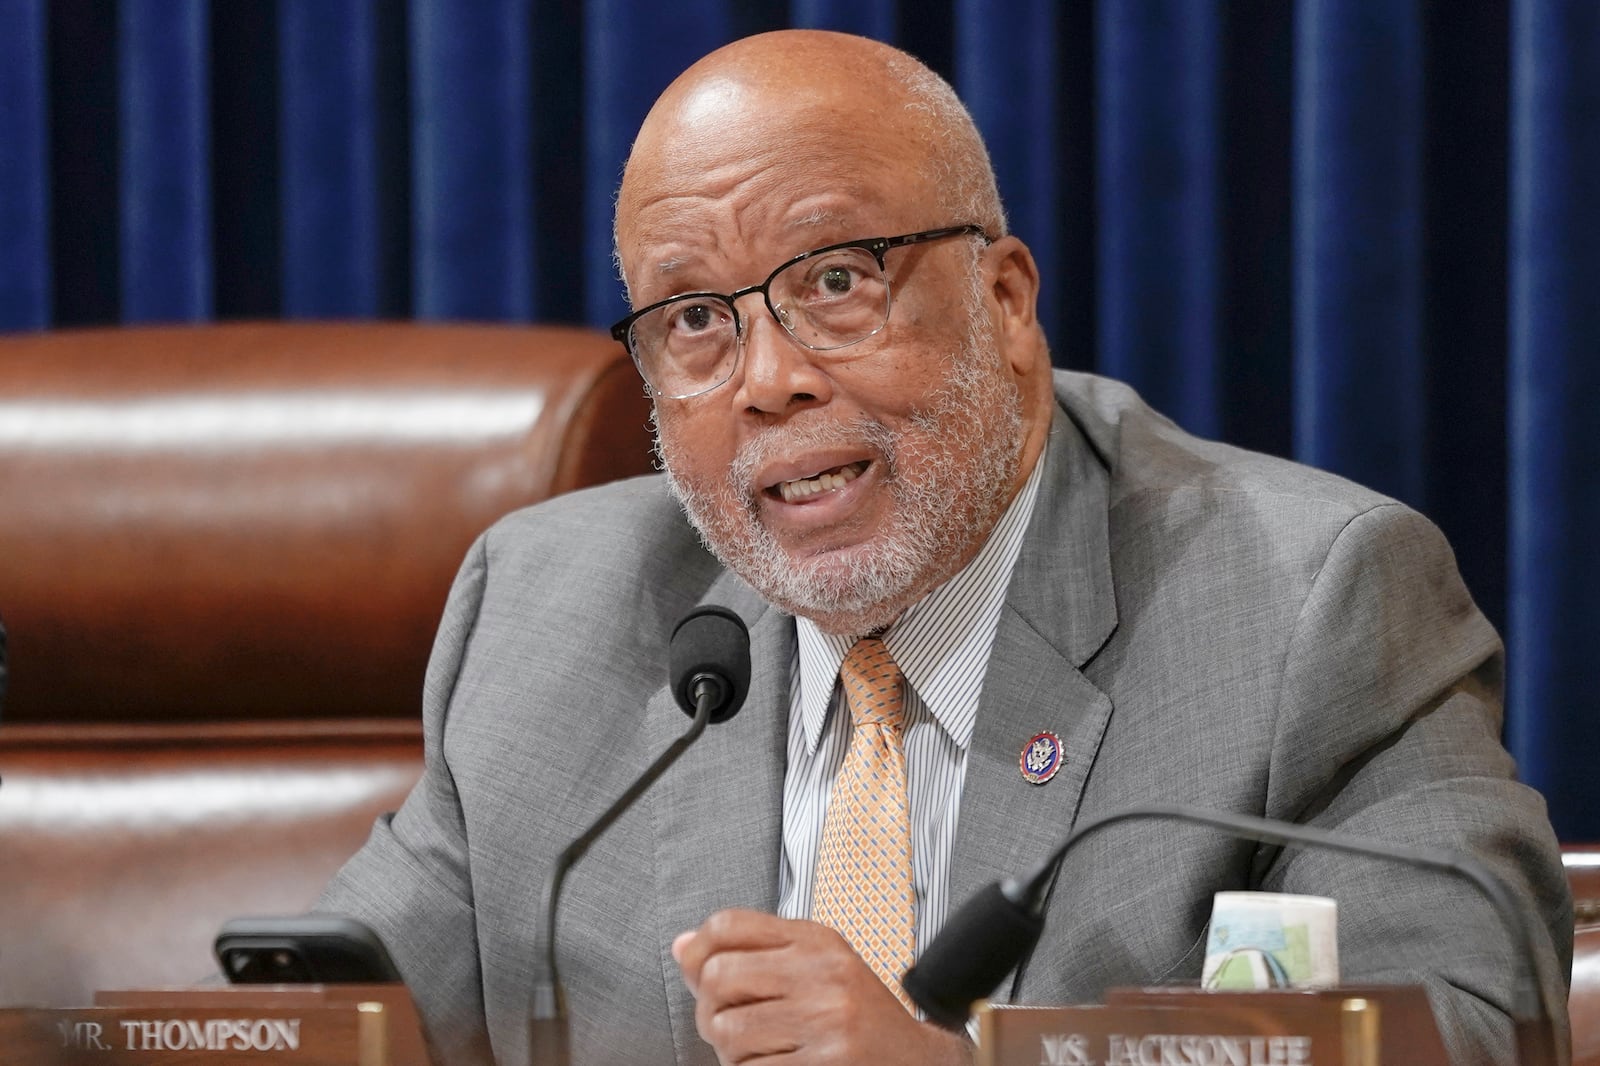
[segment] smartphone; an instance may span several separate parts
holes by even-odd
[[[309,915],[293,917],[237,918],[225,922],[215,939],[214,950],[226,980],[236,984],[360,983],[398,982],[402,979],[380,938],[373,930],[356,919],[334,915]]]

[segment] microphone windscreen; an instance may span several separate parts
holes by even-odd
[[[741,707],[748,693],[751,671],[748,630],[742,619],[732,611],[720,606],[708,605],[696,608],[678,622],[669,641],[669,673],[673,694],[682,709],[692,716],[696,708],[695,689],[697,682],[709,680],[720,686],[719,697],[710,712],[709,722],[719,723],[730,719]]]
[[[903,978],[903,988],[931,1021],[945,1028],[959,1031],[966,1025],[973,1003],[988,996],[1029,953],[1043,931],[1043,918],[1006,897],[999,882],[988,885],[953,914],[928,949]]]

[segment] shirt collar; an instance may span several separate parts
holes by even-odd
[[[972,737],[983,679],[1006,592],[1036,500],[1045,462],[1042,453],[1028,478],[974,558],[967,565],[909,609],[886,630],[882,637],[911,688],[954,742],[964,750]],[[797,617],[799,707],[809,755],[816,752],[844,657],[857,638],[824,633],[809,618]]]

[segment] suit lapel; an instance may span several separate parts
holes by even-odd
[[[711,1061],[709,1048],[700,1041],[694,1023],[694,1002],[670,953],[671,942],[679,933],[696,927],[715,910],[731,906],[776,911],[791,666],[795,641],[793,620],[765,603],[743,582],[724,572],[700,602],[726,605],[740,614],[751,630],[752,683],[745,705],[731,721],[712,726],[647,795],[654,817],[660,947],[674,1042],[679,1063]],[[647,711],[652,746],[662,750],[686,729],[689,721],[664,684],[651,699]]]
[[[1028,869],[1061,842],[1074,824],[1083,792],[1112,711],[1111,700],[1079,672],[1116,628],[1116,609],[1110,569],[1108,526],[1108,474],[1074,424],[1058,409],[1046,457],[1047,465],[1024,544],[1011,580],[986,676],[967,766],[951,878],[952,911],[988,882]],[[1031,784],[1021,775],[1020,758],[1030,738],[1048,730],[1062,740],[1063,764],[1045,784]]]

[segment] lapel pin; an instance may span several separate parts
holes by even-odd
[[[1060,739],[1056,734],[1046,731],[1034,735],[1022,748],[1019,761],[1020,770],[1024,779],[1033,784],[1041,785],[1050,780],[1060,768],[1063,760],[1063,751]]]

